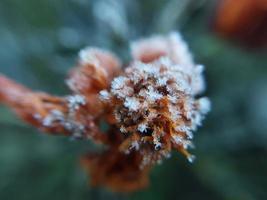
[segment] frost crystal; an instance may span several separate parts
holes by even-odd
[[[153,102],[162,98],[163,96],[158,92],[151,86],[148,86],[148,90],[146,92],[146,96],[145,96],[148,100]]]
[[[124,106],[126,107],[131,111],[137,111],[139,109],[140,103],[137,98],[132,97],[131,99],[131,97],[127,97],[125,100]]]
[[[68,109],[67,113],[63,113],[62,111],[58,110],[51,110],[51,111],[43,120],[43,126],[47,127],[51,127],[56,126],[58,123],[68,131],[72,133],[72,134],[75,138],[79,138],[82,137],[85,127],[81,123],[76,120],[76,113],[80,107],[81,106],[85,106],[86,102],[84,97],[80,95],[75,95],[66,97],[67,105],[68,105]]]
[[[191,155],[187,157],[188,161],[191,163],[193,163],[195,161],[196,157],[193,155]]]
[[[107,90],[104,90],[100,91],[100,98],[103,100],[109,100],[110,97],[108,91]]]
[[[111,88],[115,90],[119,90],[123,88],[125,84],[125,81],[128,80],[124,77],[118,77],[116,78],[112,81]]]
[[[201,98],[198,100],[200,112],[204,114],[208,113],[209,112],[211,108],[211,104],[209,99],[206,97],[202,97],[204,98]]]
[[[141,132],[143,132],[148,128],[146,124],[144,123],[142,123],[138,125],[138,130]]]
[[[60,111],[56,110],[52,110],[50,114],[51,115],[46,116],[43,121],[43,125],[47,127],[52,126],[55,121],[63,121],[64,117],[63,113]]]
[[[75,95],[67,97],[68,105],[68,106],[70,109],[71,110],[77,110],[81,105],[85,105],[86,103],[85,98],[83,96],[79,95]]]

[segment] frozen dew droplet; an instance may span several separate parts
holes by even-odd
[[[196,157],[197,156],[191,155],[190,154],[187,158],[190,163],[193,163],[195,161]]]

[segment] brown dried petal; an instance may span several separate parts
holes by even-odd
[[[57,125],[49,127],[44,127],[40,119],[44,118],[49,114],[51,110],[59,110],[62,112],[66,112],[67,108],[65,100],[61,98],[48,95],[44,93],[32,92],[28,89],[22,86],[3,76],[0,76],[0,102],[5,104],[12,108],[16,113],[20,117],[27,122],[37,127],[49,132],[61,132],[65,129],[61,126]]]
[[[133,59],[139,60],[145,63],[153,62],[155,60],[163,56],[167,56],[168,52],[167,45],[166,47],[166,42],[160,38],[154,37],[156,38],[140,40],[133,43],[131,47]]]
[[[74,92],[82,94],[86,96],[93,93],[97,93],[101,90],[107,88],[114,77],[120,73],[120,67],[121,65],[119,59],[109,52],[96,48],[86,48],[80,52],[80,58],[78,66],[71,71],[70,77],[67,81],[69,86]]]
[[[131,46],[131,52],[134,59],[137,60],[147,63],[153,62],[161,57],[167,57],[173,61],[174,63],[183,65],[188,67],[192,67],[194,65],[191,54],[188,49],[187,45],[182,39],[180,34],[176,32],[173,32],[166,36],[157,35],[149,38],[145,39],[138,40],[133,42]]]
[[[118,151],[119,150],[115,148],[107,151],[101,154],[90,154],[82,158],[82,165],[86,171],[90,176],[92,186],[97,186],[104,185],[114,191],[119,192],[132,192],[138,190],[143,189],[147,187],[149,183],[149,179],[148,174],[150,170],[150,166],[147,166],[143,169],[139,169],[142,161],[142,155],[137,151],[132,152],[129,154],[125,154]]]
[[[54,120],[52,116],[56,112],[61,114],[64,119],[70,111],[70,109],[66,98],[62,98],[49,95],[44,93],[38,92],[33,92],[25,87],[22,86],[5,77],[0,75],[0,102],[5,104],[12,108],[20,118],[32,125],[41,129],[46,132],[68,135],[73,135],[73,127],[67,127],[67,124],[63,121],[58,120]],[[82,108],[77,110],[73,119],[82,126],[84,126],[84,134],[80,137],[88,138],[92,138],[99,142],[106,142],[106,135],[102,134],[99,130],[94,121],[94,117],[89,115],[88,109],[91,112],[95,111],[86,104]]]

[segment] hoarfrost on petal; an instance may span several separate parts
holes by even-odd
[[[99,95],[100,93],[100,96],[101,100],[109,100],[110,99],[110,95],[107,90],[104,90],[100,91]]]
[[[140,124],[139,124],[137,129],[141,132],[143,132],[148,128],[147,125],[148,124],[142,123]]]
[[[122,76],[118,76],[120,77],[117,77],[112,81],[111,86],[112,89],[117,90],[122,89],[124,87],[125,83],[127,80],[127,78]]]
[[[211,104],[210,100],[206,97],[203,97],[198,100],[199,106],[199,111],[203,114],[204,114],[208,113],[211,109]]]
[[[187,158],[190,163],[192,163],[196,160],[196,156],[192,155],[189,155]]]
[[[138,99],[134,97],[128,97],[125,99],[124,106],[126,107],[131,111],[137,111],[140,107],[140,103]]]
[[[80,106],[81,105],[85,105],[86,103],[86,102],[85,98],[81,95],[71,95],[73,96],[68,96],[67,99],[69,108],[73,110],[77,110]]]
[[[146,91],[147,97],[147,99],[151,101],[155,101],[160,99],[164,96],[163,95],[157,92],[152,86],[148,86],[148,90]]]

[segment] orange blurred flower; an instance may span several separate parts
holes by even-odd
[[[267,0],[220,0],[219,3],[216,15],[215,24],[215,30],[224,37],[229,38],[250,46],[263,46],[267,44]]]

